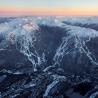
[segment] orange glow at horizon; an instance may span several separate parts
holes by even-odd
[[[20,9],[14,7],[6,8],[2,8],[4,7],[0,8],[0,16],[16,16],[29,15],[27,16],[32,15],[47,16],[57,16],[55,15],[60,16],[90,16],[88,15],[94,16],[98,16],[98,8],[58,8],[60,7],[56,8],[47,8],[49,7],[45,8],[34,8],[26,9],[20,8],[22,9],[18,8]]]
[[[98,16],[98,0],[0,0],[0,16],[20,16],[27,15],[25,16],[34,15],[38,15],[45,16],[43,15],[50,16],[54,15],[61,16],[90,16],[88,15],[94,16]]]

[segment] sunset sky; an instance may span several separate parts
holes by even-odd
[[[87,15],[98,16],[98,0],[0,0],[0,16],[13,16],[28,15],[55,15],[62,16],[60,15],[71,16],[78,16],[76,15],[80,16]]]

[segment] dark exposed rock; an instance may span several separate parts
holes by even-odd
[[[82,95],[83,96],[87,94],[87,92],[88,92],[94,88],[94,84],[91,82],[86,80],[82,82],[78,84],[77,83],[74,87],[74,91],[73,89],[74,92],[79,92],[81,96]]]

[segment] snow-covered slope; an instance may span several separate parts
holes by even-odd
[[[92,87],[98,87],[98,81],[98,75],[97,71],[98,65],[98,29],[97,31],[98,23],[98,17],[46,17],[42,17],[38,16],[40,17],[24,17],[8,18],[8,21],[6,21],[0,22],[0,72],[1,78],[0,83],[0,97],[3,96],[3,98],[7,96],[10,96],[7,98],[12,98],[10,97],[17,98],[21,98],[20,96],[29,96],[29,98],[38,98],[36,97],[43,98],[66,98],[66,97],[70,98],[74,98],[74,96],[81,96],[82,98],[86,98],[83,96],[89,96],[93,98],[97,95],[97,88],[96,90]],[[73,90],[75,89],[79,89],[78,86],[82,88],[85,85],[91,87],[89,90],[84,88],[84,92],[80,90],[80,91],[84,93],[78,93]],[[6,88],[4,89],[3,87],[2,89],[2,85]],[[85,79],[89,80],[85,82]],[[96,91],[92,91],[93,88]],[[72,92],[72,95],[68,94]],[[89,81],[93,82],[92,83],[88,82]],[[1,21],[3,19],[1,18],[0,18]],[[4,90],[7,89],[7,91]],[[16,80],[18,81],[13,81]],[[22,95],[21,94],[22,91]]]
[[[73,24],[78,22],[83,23],[90,23],[90,24],[94,22],[94,24],[96,19],[97,21],[97,17],[80,18],[75,18],[69,17],[71,18],[61,17],[24,17],[18,18],[20,17],[13,19],[11,21],[0,24],[0,33],[3,37],[4,38],[2,42],[1,40],[0,46],[1,45],[0,49],[6,49],[11,46],[14,46],[16,50],[20,51],[20,53],[24,54],[32,64],[34,68],[34,70],[36,70],[36,66],[40,66],[42,63],[47,61],[47,65],[48,63],[47,59],[45,59],[46,54],[49,53],[50,52],[44,49],[40,52],[39,51],[41,47],[39,47],[39,43],[40,45],[44,44],[43,40],[45,39],[41,38],[42,34],[43,36],[42,32],[50,32],[47,34],[54,36],[55,39],[53,40],[55,45],[55,40],[60,40],[61,39],[60,43],[55,50],[55,54],[52,56],[53,58],[51,62],[54,62],[53,66],[54,65],[59,63],[64,59],[67,54],[68,57],[68,54],[74,55],[78,53],[83,54],[85,54],[88,58],[94,65],[98,65],[96,56],[94,54],[93,50],[89,49],[89,48],[86,44],[90,42],[93,39],[98,37],[98,31],[91,28],[82,27],[78,25],[79,26],[73,26]],[[48,27],[55,27],[60,28],[64,31],[63,34],[62,38],[58,39],[56,39],[56,36],[51,34],[53,33],[52,32],[55,32],[55,30],[51,32],[47,31],[42,30],[41,26],[47,26],[47,30],[48,30]],[[72,23],[71,24],[67,24],[62,22],[65,21]],[[53,47],[49,47],[51,52],[51,48]],[[46,53],[45,55],[44,51],[46,51]],[[46,34],[44,38],[47,36]],[[66,58],[65,61],[63,62],[66,62]],[[47,48],[47,43],[46,46]],[[64,33],[65,31],[65,35]],[[37,44],[37,48],[36,46]],[[49,55],[51,55],[50,53]],[[96,23],[97,25],[97,22]],[[62,32],[61,33],[62,35]]]
[[[36,50],[37,49],[34,49],[34,43],[38,40],[37,39],[35,35],[35,33],[39,33],[39,28],[37,24],[32,21],[34,20],[27,18],[17,18],[11,21],[12,22],[5,23],[0,25],[1,29],[1,32],[0,33],[4,36],[4,40],[0,43],[1,45],[0,49],[1,48],[2,49],[6,49],[12,45],[14,45],[16,49],[20,51],[20,53],[23,53],[26,57],[27,55],[28,60],[32,63],[34,70],[36,70],[36,66],[41,64],[41,61],[42,57],[40,57]],[[1,46],[5,43],[7,44],[5,46]],[[37,60],[36,62],[34,59],[35,57]],[[33,48],[34,50],[33,52],[32,50]],[[32,49],[30,49],[31,47]]]

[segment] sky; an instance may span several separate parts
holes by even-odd
[[[44,15],[42,16],[46,15],[50,16],[51,15],[66,16],[84,16],[88,15],[87,16],[91,15],[94,16],[98,16],[98,0],[0,0],[0,16],[10,16],[31,15]]]

